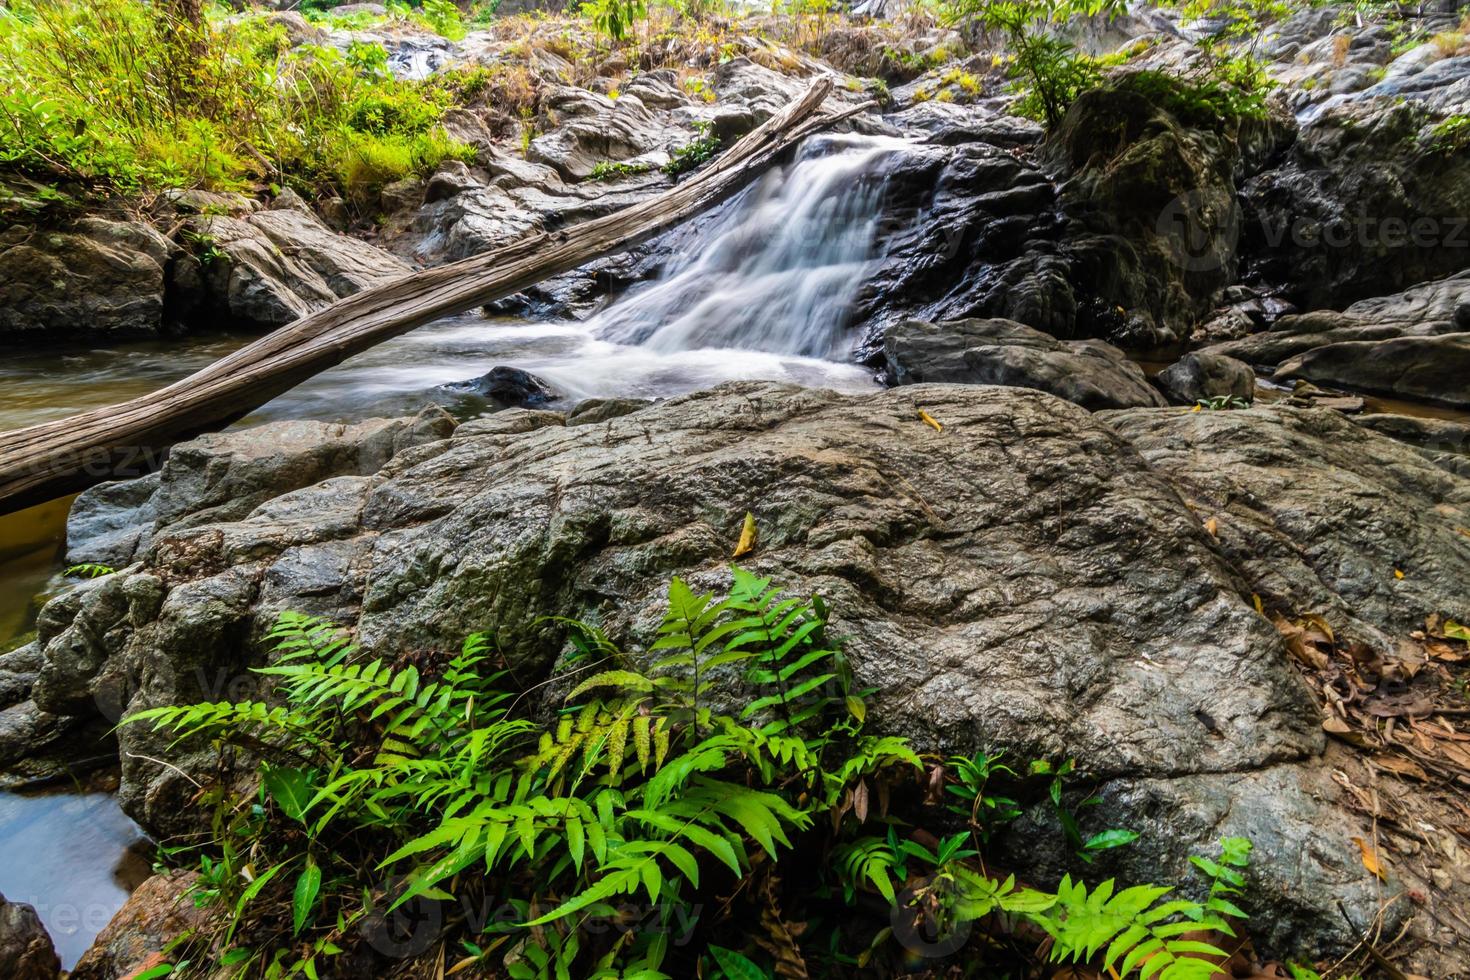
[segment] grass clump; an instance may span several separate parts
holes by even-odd
[[[665,173],[676,177],[692,170],[711,159],[720,147],[720,138],[713,134],[711,123],[701,121],[693,124],[698,134],[694,139],[673,151],[670,160],[664,167]]]
[[[470,150],[450,139],[438,124],[452,98],[441,83],[395,81],[387,72],[387,53],[378,45],[356,45],[346,54],[309,44],[290,49],[284,29],[256,16],[225,23],[218,12],[191,24],[169,8],[119,0],[18,0],[0,13],[0,166],[48,180],[70,180],[99,189],[132,192],[178,187],[247,191],[270,183],[293,184],[312,194],[329,186],[350,197],[366,199],[383,183],[429,170],[448,157],[468,158]]]
[[[588,178],[593,181],[604,181],[647,173],[653,169],[653,165],[646,162],[629,163],[631,162],[603,160],[595,164]]]
[[[1231,59],[1216,63],[1206,72],[1188,76],[1180,76],[1157,70],[1147,70],[1128,73],[1117,78],[1118,87],[1135,92],[1168,111],[1185,124],[1205,128],[1217,128],[1223,123],[1236,123],[1245,119],[1264,119],[1267,113],[1266,98],[1270,85],[1260,65],[1247,59]]]

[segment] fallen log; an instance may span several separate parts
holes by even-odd
[[[867,107],[855,106],[838,113],[818,112],[833,83],[820,77],[795,101],[734,144],[698,173],[647,203],[557,231],[531,235],[484,254],[412,274],[352,295],[259,339],[190,376],[146,396],[51,422],[0,434],[0,515],[118,476],[138,476],[172,443],[226,425],[308,378],[372,346],[440,318],[470,310],[607,255],[622,251],[711,207],[735,193],[801,139]]]

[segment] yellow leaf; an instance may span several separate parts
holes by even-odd
[[[865,703],[862,698],[850,695],[846,699],[846,705],[850,713],[861,725],[865,720]]]
[[[1218,538],[1218,522],[1216,518],[1210,517],[1204,524],[1204,529],[1213,537]]]
[[[1374,848],[1363,839],[1359,837],[1352,837],[1352,841],[1359,847],[1362,855],[1362,862],[1365,868],[1381,880],[1386,881],[1387,876],[1381,865]]]
[[[1264,608],[1262,598],[1257,594],[1253,593],[1252,596],[1253,605],[1257,613],[1264,616]]]
[[[756,545],[757,535],[757,527],[753,513],[747,512],[740,537],[732,557],[737,559],[753,551]]]
[[[1200,412],[1203,406],[1197,403],[1192,407],[1190,411],[1196,413]]]
[[[923,409],[919,409],[918,413],[920,417],[924,422],[932,427],[938,432],[942,432],[942,425],[933,417]]]
[[[1405,573],[1403,571],[1396,568],[1394,571],[1394,575],[1396,579],[1402,579],[1405,577]]]
[[[1470,627],[1467,627],[1453,620],[1446,620],[1443,625],[1441,636],[1442,635],[1447,638],[1463,640],[1470,643]]]

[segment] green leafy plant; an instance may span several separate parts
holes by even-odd
[[[213,886],[209,901],[229,907],[230,931],[217,942],[247,958],[296,936],[366,912],[368,903],[349,899],[367,885],[349,855],[364,835],[382,840],[381,870],[403,873],[403,888],[381,899],[393,907],[420,897],[444,901],[447,881],[475,866],[511,895],[533,897],[516,930],[527,970],[564,972],[583,959],[655,971],[667,951],[648,939],[597,951],[582,945],[566,920],[609,913],[609,903],[638,894],[670,916],[671,904],[685,910],[707,863],[739,877],[750,872],[753,851],[773,859],[854,785],[887,767],[917,767],[919,759],[902,740],[861,735],[862,703],[840,651],[824,642],[820,602],[784,596],[766,580],[735,569],[731,595],[721,601],[672,580],[667,615],[639,665],[593,627],[571,622],[575,665],[612,665],[572,687],[560,716],[546,724],[512,715],[502,675],[484,671],[490,641],[475,635],[432,681],[417,668],[364,660],[345,635],[319,620],[287,614],[271,634],[278,661],[259,672],[277,682],[285,703],[222,703],[154,709],[132,717],[189,739],[208,738],[250,746],[268,758],[260,773],[263,815],[296,831],[272,839],[278,847],[244,890]],[[291,915],[281,917],[275,934],[242,924],[271,894],[290,892]],[[715,688],[732,682],[755,690],[737,715],[713,709]],[[246,821],[224,835],[260,840],[261,828]]]
[[[905,833],[886,809],[889,789],[921,777],[922,762],[904,738],[866,734],[867,692],[857,687],[841,646],[827,636],[828,611],[820,598],[788,594],[765,578],[734,568],[724,597],[671,580],[666,610],[648,644],[628,653],[593,624],[558,619],[569,643],[553,681],[563,692],[546,711],[533,711],[509,686],[487,635],[472,635],[452,657],[369,658],[345,631],[317,618],[287,612],[269,633],[272,661],[258,672],[276,685],[274,699],[155,708],[127,718],[187,740],[245,749],[260,760],[255,791],[241,798],[228,771],[200,792],[213,809],[211,841],[171,855],[197,862],[196,904],[219,913],[174,951],[176,975],[321,976],[331,973],[350,933],[404,905],[474,899],[512,914],[458,927],[464,960],[519,979],[692,976],[691,956],[730,977],[769,976],[749,949],[714,941],[733,911],[708,897],[747,887],[771,889],[773,869],[798,859],[798,842],[832,841],[819,878],[832,878],[842,903],[858,909],[866,892],[931,928],[953,930],[1001,911],[1050,935],[1052,960],[1100,961],[1122,976],[1212,976],[1217,948],[1185,933],[1230,931],[1249,845],[1227,842],[1220,858],[1195,863],[1212,884],[1205,902],[1167,900],[1168,888],[1089,889],[1066,878],[1054,893],[985,874],[981,851],[991,829],[1015,817],[1014,800],[986,797],[991,780],[1015,775],[993,755],[950,759],[949,811],[969,827],[934,837]],[[636,900],[651,910],[646,929],[588,929]],[[675,963],[668,933],[682,920],[708,937]],[[1057,800],[1072,765],[1032,767]],[[788,931],[783,956],[802,957]]]
[[[645,162],[631,163],[623,161],[615,161],[603,160],[594,165],[589,178],[593,181],[602,181],[647,173],[653,169],[652,165]]]
[[[678,176],[694,169],[711,159],[720,147],[720,140],[712,131],[711,123],[699,121],[693,124],[698,134],[695,139],[674,150],[669,161],[664,168],[665,172],[672,176]]]
[[[83,563],[67,567],[62,573],[64,577],[98,578],[116,573],[116,569],[103,564],[93,563]]]
[[[1075,47],[1053,35],[1049,29],[1079,17],[1114,16],[1127,8],[1121,0],[951,0],[944,9],[950,23],[977,24],[984,29],[1002,34],[1013,56],[1008,69],[1022,95],[1016,111],[1043,121],[1049,128],[1059,124],[1066,110],[1080,93],[1096,86],[1101,81],[1101,70],[1094,59],[1076,52]]]
[[[1197,400],[1194,410],[1222,411],[1247,409],[1251,407],[1250,402],[1238,396],[1226,395],[1219,395]]]
[[[129,191],[175,187],[242,190],[264,182],[293,184],[315,195],[326,185],[358,201],[373,201],[380,184],[431,169],[445,159],[470,157],[474,151],[450,139],[438,123],[451,98],[445,80],[401,81],[388,76],[382,45],[357,43],[345,53],[309,44],[291,47],[281,26],[250,15],[226,23],[212,15],[196,23],[181,17],[175,4],[150,5],[114,0],[83,4],[67,0],[19,0],[0,14],[0,70],[8,84],[0,94],[0,165],[39,178],[60,178],[90,187]]]
[[[637,22],[648,17],[646,0],[588,0],[580,6],[580,13],[592,22],[596,30],[615,43],[622,43],[635,30]]]

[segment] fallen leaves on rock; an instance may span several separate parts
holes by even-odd
[[[1463,719],[1470,718],[1470,676],[1456,666],[1470,659],[1463,626],[1429,617],[1424,630],[1412,633],[1390,651],[1375,650],[1362,643],[1342,642],[1325,619],[1313,613],[1291,617],[1278,613],[1271,617],[1287,648],[1318,696],[1324,714],[1323,727],[1328,734],[1371,754],[1380,767],[1407,778],[1470,787],[1470,726]]]

